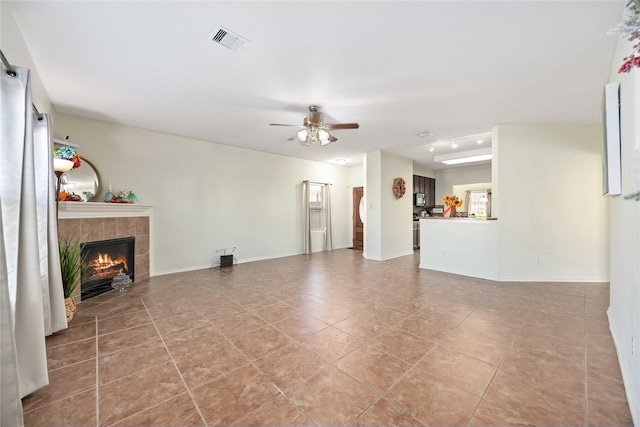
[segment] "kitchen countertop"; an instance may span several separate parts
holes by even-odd
[[[427,217],[420,217],[417,219],[422,219],[429,220],[433,219],[441,220],[445,220],[468,221],[494,221],[498,219],[495,217],[476,217],[478,218],[470,217],[472,218],[466,217],[448,217],[434,216],[431,216]]]

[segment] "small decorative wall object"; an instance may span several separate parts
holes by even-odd
[[[395,178],[393,184],[393,193],[396,198],[402,198],[404,195],[406,191],[406,184],[403,178],[399,177],[400,178]]]

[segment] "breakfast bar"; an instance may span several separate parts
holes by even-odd
[[[421,245],[420,256],[420,268],[427,269],[493,280],[498,278],[498,221],[494,218],[458,218],[428,217],[420,219],[420,241],[430,243]]]

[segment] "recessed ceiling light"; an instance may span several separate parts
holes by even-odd
[[[490,160],[492,159],[492,153],[491,148],[485,148],[483,149],[479,149],[468,151],[454,153],[437,156],[434,157],[434,161],[443,163],[449,165]]]
[[[453,148],[457,148],[458,146],[459,145],[455,142],[454,142],[451,147]]]
[[[430,147],[429,150],[431,152],[435,151],[434,150],[434,147]]]
[[[453,165],[458,164],[474,162],[483,161],[492,159],[492,155],[490,154],[486,154],[484,155],[472,156],[463,158],[448,160],[442,160],[442,163],[449,165]]]
[[[433,136],[435,134],[432,132],[428,131],[424,131],[419,133],[416,135],[419,137]]]
[[[477,141],[478,144],[482,144],[484,142],[481,136],[478,136]]]

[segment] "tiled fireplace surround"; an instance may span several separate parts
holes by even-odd
[[[82,242],[89,242],[133,236],[135,237],[135,282],[150,278],[150,220],[149,213],[143,213],[150,211],[150,207],[147,209],[138,205],[136,211],[129,213],[130,207],[111,206],[99,211],[95,208],[102,208],[105,204],[98,205],[93,203],[66,202],[60,210],[60,215],[58,223],[58,230],[59,238],[74,236],[80,236]],[[76,302],[80,302],[80,285],[74,291],[74,298]],[[72,209],[68,203],[75,203]],[[143,212],[141,217],[139,212]]]

